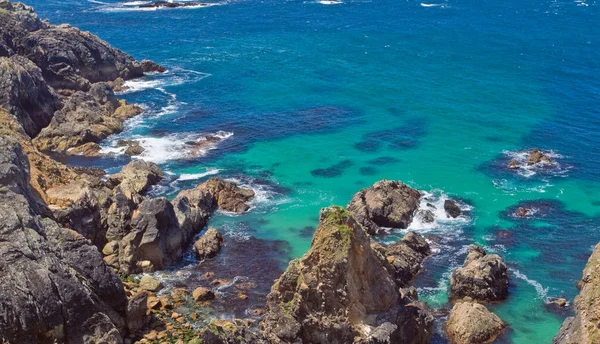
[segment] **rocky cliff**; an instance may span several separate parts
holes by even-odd
[[[581,280],[578,284],[580,291],[579,295],[575,299],[574,304],[575,316],[567,318],[563,323],[557,335],[553,340],[553,344],[585,344],[600,343],[600,329],[599,325],[600,313],[600,243],[595,248],[587,263]]]

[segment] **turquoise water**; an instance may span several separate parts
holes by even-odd
[[[181,188],[192,187],[211,175],[235,179],[260,191],[251,213],[237,217],[220,214],[210,224],[228,232],[231,237],[253,237],[278,244],[259,248],[275,252],[282,269],[289,258],[301,256],[309,247],[320,208],[332,204],[345,205],[356,191],[381,179],[398,179],[428,193],[437,202],[449,196],[461,199],[468,214],[455,221],[439,220],[432,226],[412,227],[430,236],[437,254],[426,263],[426,271],[417,278],[421,297],[435,307],[447,307],[448,273],[463,261],[466,245],[474,242],[502,255],[510,266],[511,284],[509,300],[491,307],[511,328],[501,341],[516,343],[549,343],[569,312],[555,313],[543,303],[547,297],[564,296],[572,300],[577,292],[575,285],[594,244],[600,240],[600,129],[600,11],[596,1],[427,1],[346,1],[331,5],[310,1],[226,1],[207,8],[148,11],[133,11],[114,1],[25,1],[54,23],[66,22],[92,32],[139,59],[150,58],[170,69],[166,75],[148,77],[122,96],[149,109],[147,114],[130,122],[126,131],[104,144],[108,151],[119,138],[135,138],[148,148],[144,158],[154,161],[170,173],[169,180],[153,192],[171,197]],[[558,166],[517,173],[503,166],[520,151],[532,146],[554,151]],[[225,140],[201,157],[188,158],[184,142],[217,131]],[[115,170],[127,161],[120,155],[100,160],[73,160]],[[520,204],[537,209],[535,215],[521,220],[511,216]],[[402,236],[397,232],[379,240],[390,241]],[[435,342],[445,341],[437,334]]]

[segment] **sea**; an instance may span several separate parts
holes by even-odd
[[[442,325],[451,307],[448,296],[450,274],[463,262],[469,244],[476,244],[505,258],[511,283],[508,300],[487,306],[509,325],[499,343],[549,343],[573,308],[559,309],[547,303],[553,297],[566,297],[572,304],[586,261],[600,238],[600,4],[595,0],[316,0],[208,0],[207,5],[172,9],[138,8],[149,1],[121,2],[117,0],[25,0],[41,17],[90,31],[139,60],[148,58],[164,66],[168,71],[127,82],[128,89],[118,96],[143,107],[146,113],[127,122],[125,130],[102,143],[105,158],[71,157],[65,162],[104,168],[109,174],[117,171],[130,160],[116,144],[123,139],[139,141],[146,151],[136,158],[155,162],[166,172],[166,178],[150,194],[172,198],[182,189],[192,188],[211,177],[220,177],[253,189],[257,194],[248,213],[241,215],[220,212],[208,223],[225,234],[226,245],[217,258],[198,262],[190,250],[182,263],[156,274],[170,287],[212,286],[221,296],[212,306],[199,310],[190,305],[180,313],[201,312],[197,326],[212,318],[255,317],[258,322],[269,287],[292,259],[301,257],[309,249],[321,207],[347,204],[355,192],[383,179],[399,180],[423,192],[423,202],[436,206],[434,223],[415,220],[407,230],[392,229],[375,239],[388,244],[397,240],[409,229],[427,236],[435,252],[415,281],[420,297],[439,313],[433,343],[446,343]],[[534,147],[549,153],[553,163],[527,167],[527,152]],[[445,199],[458,199],[464,214],[454,220],[442,211]],[[197,151],[189,144],[206,140],[213,142]],[[526,217],[514,216],[519,206],[530,209]],[[522,169],[507,169],[510,160],[522,162]],[[212,284],[210,272],[222,280]]]

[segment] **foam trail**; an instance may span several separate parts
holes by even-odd
[[[218,174],[221,170],[217,169],[208,169],[207,171],[203,173],[189,174],[181,174],[177,180],[179,181],[183,181],[200,179],[207,176],[214,175]]]
[[[424,191],[420,191],[422,195],[420,199],[419,211],[424,211],[428,210],[432,212],[434,216],[434,222],[426,222],[421,218],[418,215],[414,216],[413,220],[406,230],[408,231],[412,230],[420,232],[429,232],[444,229],[454,228],[470,223],[470,218],[464,214],[455,218],[449,217],[444,210],[444,202],[450,198],[441,190],[434,190],[430,192]],[[459,202],[457,202],[463,213],[472,210],[472,207],[466,204]]]
[[[546,300],[549,289],[550,288],[545,288],[538,282],[534,280],[529,279],[527,276],[516,269],[509,268],[509,272],[510,271],[518,278],[526,282],[535,288],[539,299]]]

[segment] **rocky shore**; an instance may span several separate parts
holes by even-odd
[[[151,196],[150,190],[166,176],[156,164],[134,159],[113,175],[97,168],[68,166],[52,158],[57,155],[100,156],[100,141],[123,130],[123,122],[144,112],[140,107],[118,99],[114,92],[123,89],[124,81],[166,69],[148,60],[138,61],[91,34],[66,25],[53,25],[38,18],[31,6],[0,0],[0,291],[0,341],[13,344],[45,343],[177,343],[403,343],[422,344],[432,342],[435,321],[444,322],[443,331],[448,341],[459,344],[493,343],[510,326],[487,308],[510,297],[508,268],[502,257],[473,244],[468,247],[463,265],[453,271],[448,285],[449,313],[436,312],[420,299],[413,280],[425,269],[435,250],[433,239],[411,230],[414,222],[432,223],[440,216],[450,220],[466,216],[464,202],[453,199],[444,200],[440,215],[421,192],[400,181],[383,180],[357,192],[346,207],[333,206],[322,209],[309,251],[302,257],[291,261],[284,272],[275,280],[264,302],[246,308],[247,319],[221,320],[196,310],[195,306],[207,307],[223,296],[221,286],[235,289],[234,299],[246,300],[256,281],[226,279],[212,271],[202,274],[203,284],[167,289],[160,272],[182,261],[186,250],[206,262],[223,255],[229,239],[217,228],[207,228],[212,215],[219,210],[239,214],[251,211],[254,191],[215,177],[189,189],[180,191],[173,199]],[[575,303],[575,316],[567,319],[552,343],[600,343],[599,325],[600,249],[598,245],[585,268]],[[527,165],[548,164],[553,161],[542,151],[532,150]],[[381,245],[378,239],[392,229],[404,230],[402,239]],[[199,6],[203,4],[158,1],[144,6],[163,7]],[[136,141],[123,141],[129,155],[139,155],[143,149]],[[200,150],[222,139],[211,135],[202,141],[190,143]],[[516,217],[531,216],[526,208],[518,208]],[[568,301],[561,299],[555,302],[564,306]],[[180,308],[193,310],[182,315]],[[510,168],[523,168],[511,162]]]

